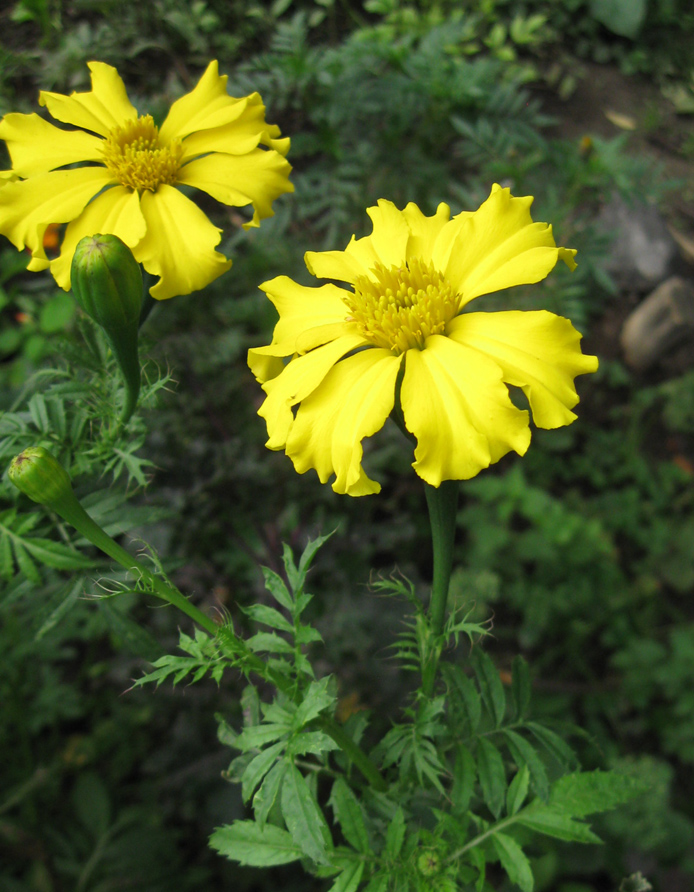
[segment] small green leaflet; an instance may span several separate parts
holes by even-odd
[[[506,781],[503,760],[499,751],[487,738],[481,737],[478,742],[477,755],[477,762],[480,781],[485,802],[495,818],[499,818],[504,802],[506,787]]]
[[[278,793],[287,771],[289,763],[284,761],[278,763],[269,771],[253,799],[253,807],[256,820],[262,829],[265,823],[276,800]]]
[[[335,695],[329,692],[330,677],[326,676],[319,681],[312,682],[309,687],[304,699],[298,708],[295,716],[294,723],[295,729],[299,729],[314,719],[324,710],[332,706],[335,702]]]
[[[327,823],[306,781],[296,766],[290,764],[282,785],[281,794],[281,802],[282,814],[292,839],[301,848],[302,852],[314,861],[323,864],[328,863],[327,850],[332,848],[332,840]]]
[[[507,835],[500,833],[495,833],[492,837],[492,843],[504,869],[513,883],[517,884],[523,892],[533,892],[534,880],[529,861],[516,841]]]
[[[356,892],[362,878],[365,868],[365,863],[362,861],[357,861],[352,863],[340,873],[334,884],[330,888],[327,892]]]
[[[270,770],[285,748],[285,742],[281,740],[263,751],[253,758],[244,771],[242,782],[242,794],[243,800],[247,803],[258,785]]]
[[[210,838],[210,846],[224,856],[243,865],[258,867],[265,867],[289,863],[300,859],[303,855],[301,848],[297,845],[287,831],[273,825],[266,824],[262,828],[252,821],[238,821],[217,829]]]
[[[396,859],[402,848],[405,836],[405,823],[404,814],[402,809],[399,806],[388,826],[386,833],[386,853],[392,859]]]
[[[518,772],[508,788],[506,800],[507,814],[511,816],[517,813],[522,806],[528,792],[530,774],[526,763]]]
[[[361,806],[358,799],[343,778],[338,778],[333,786],[329,802],[344,836],[348,843],[359,852],[366,853],[370,852],[369,839]]]
[[[495,727],[500,727],[504,719],[506,708],[506,701],[505,694],[498,670],[489,656],[478,647],[471,653],[471,660],[480,688],[483,700],[487,709],[494,721]]]

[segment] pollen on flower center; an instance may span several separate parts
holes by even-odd
[[[104,162],[107,168],[124,186],[140,191],[149,190],[154,192],[162,183],[175,184],[183,151],[181,142],[178,138],[163,146],[160,142],[158,128],[154,123],[152,117],[148,115],[130,121],[111,130],[105,141],[103,149]]]
[[[442,333],[450,320],[456,315],[458,307],[457,296],[443,274],[435,270],[433,266],[415,258],[403,266],[387,269],[378,262],[372,271],[374,277],[362,276],[356,280],[353,293],[344,298],[350,310],[349,320],[357,323],[362,334],[376,346],[383,347],[398,355],[409,349],[423,349],[427,338],[432,335]]]

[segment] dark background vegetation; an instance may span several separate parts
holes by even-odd
[[[650,793],[599,823],[605,847],[562,847],[551,840],[534,853],[539,892],[599,892],[617,889],[620,878],[639,869],[663,892],[694,886],[694,377],[689,343],[644,374],[631,373],[619,356],[620,324],[644,294],[621,286],[610,263],[612,234],[595,224],[600,211],[617,193],[628,203],[657,203],[685,238],[694,230],[693,15],[688,0],[488,0],[413,4],[391,0],[277,0],[273,4],[240,0],[20,0],[0,12],[0,113],[37,110],[37,90],[88,89],[88,59],[116,64],[138,109],[161,119],[172,100],[192,87],[210,58],[218,58],[233,95],[261,91],[271,120],[291,137],[296,193],[278,202],[276,216],[248,234],[239,229],[239,211],[202,205],[224,228],[234,269],[203,292],[157,306],[144,331],[152,362],[175,379],[149,405],[131,449],[118,459],[98,451],[72,474],[102,520],[135,549],[139,535],[155,549],[178,584],[208,610],[227,610],[241,623],[238,607],[263,597],[259,563],[278,568],[282,540],[300,548],[311,534],[339,530],[319,554],[313,574],[315,619],[326,641],[320,668],[338,676],[345,712],[364,706],[379,711],[385,723],[406,694],[385,651],[403,615],[366,588],[370,572],[390,573],[396,566],[426,590],[430,560],[423,495],[397,431],[387,429],[369,445],[367,462],[384,483],[382,495],[356,500],[336,496],[311,473],[299,478],[284,455],[265,451],[259,389],[245,365],[246,349],[269,340],[274,312],[256,285],[281,272],[308,283],[303,251],[344,247],[350,235],[368,231],[364,208],[382,197],[432,210],[443,199],[456,211],[476,207],[496,180],[535,197],[534,219],[552,221],[558,243],[578,248],[579,268],[512,297],[515,306],[544,307],[572,318],[602,362],[598,374],[580,381],[579,421],[563,431],[537,432],[527,457],[506,459],[463,487],[453,597],[495,623],[490,652],[505,677],[514,654],[523,653],[533,666],[536,712],[585,729],[577,743],[586,766],[616,767],[649,780]],[[148,660],[175,646],[179,618],[130,594],[103,599],[112,568],[102,563],[75,582],[58,568],[44,570],[22,544],[27,534],[58,535],[38,509],[30,526],[13,513],[16,496],[4,480],[0,518],[0,766],[0,889],[4,892],[65,892],[320,889],[298,872],[239,870],[206,850],[212,827],[242,814],[239,792],[220,778],[232,755],[216,739],[214,712],[237,718],[241,681],[124,693]],[[25,262],[6,241],[0,248],[0,409],[0,450],[6,463],[24,440],[50,443],[60,425],[74,424],[76,393],[50,391],[40,369],[62,367],[82,341],[74,305],[46,276],[22,273]]]

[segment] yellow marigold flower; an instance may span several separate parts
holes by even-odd
[[[265,123],[263,102],[257,92],[239,100],[228,95],[225,76],[219,76],[217,61],[212,61],[193,91],[175,101],[160,128],[149,115],[138,115],[115,68],[100,62],[90,62],[92,91],[67,95],[41,91],[39,101],[55,119],[78,129],[62,130],[35,114],[7,114],[0,122],[0,138],[5,139],[12,161],[12,170],[0,173],[0,230],[18,249],[29,248],[32,256],[28,269],[35,271],[49,267],[60,287],[70,288],[70,265],[77,243],[85,236],[110,233],[119,237],[131,248],[137,261],[159,280],[149,292],[158,300],[201,289],[228,269],[232,262],[215,250],[222,233],[177,186],[197,187],[224,204],[238,206],[254,205],[254,217],[246,226],[258,226],[261,219],[272,215],[272,200],[294,188],[287,179],[291,168],[285,158],[290,140],[280,138],[279,127]],[[68,222],[59,257],[49,261],[44,250],[44,234],[48,226]]]
[[[330,283],[316,288],[301,286],[283,275],[261,285],[280,313],[271,345],[249,350],[249,364],[267,395],[259,411],[267,424],[269,449],[285,449],[300,474],[313,467],[324,483],[335,473],[334,491],[355,496],[378,492],[381,488],[362,469],[362,440],[378,432],[395,408],[416,441],[414,470],[435,488],[444,480],[469,479],[513,449],[522,456],[530,444],[529,413],[512,405],[507,385],[519,387],[526,393],[537,427],[554,428],[571,423],[577,416],[570,410],[578,401],[573,378],[597,370],[597,358],[581,354],[580,335],[568,320],[546,311],[467,312],[467,304],[476,297],[545,278],[560,258],[573,270],[575,251],[556,246],[549,224],[533,223],[529,210],[533,197],[514,198],[497,184],[476,212],[464,212],[452,218],[445,203],[429,218],[410,202],[402,212],[385,199],[367,211],[373,223],[373,234],[357,240],[353,236],[345,251],[307,252],[305,261],[312,275],[350,283],[352,291]]]

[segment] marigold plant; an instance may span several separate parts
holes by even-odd
[[[285,158],[290,140],[281,138],[279,127],[265,123],[263,101],[257,93],[238,99],[227,95],[227,77],[218,75],[218,63],[212,60],[194,90],[175,101],[160,128],[150,115],[138,115],[115,68],[101,62],[90,62],[92,91],[67,95],[42,91],[38,99],[54,119],[75,129],[61,129],[36,114],[7,114],[0,123],[0,138],[5,139],[12,161],[12,170],[0,172],[0,230],[18,249],[29,248],[32,256],[28,268],[34,272],[49,267],[60,287],[70,288],[70,266],[76,246],[82,237],[110,233],[122,239],[147,272],[160,279],[149,291],[158,300],[201,289],[228,269],[232,263],[216,249],[222,232],[178,186],[195,187],[226,205],[253,206],[254,216],[245,226],[254,226],[273,213],[272,202],[282,193],[294,190],[288,179],[291,168]],[[68,222],[59,256],[50,261],[45,252],[44,235],[49,225]]]
[[[268,395],[259,411],[268,426],[268,448],[286,451],[300,474],[314,467],[323,483],[335,474],[334,491],[356,496],[380,491],[380,485],[367,476],[362,466],[362,441],[381,429],[391,414],[416,441],[414,470],[435,488],[445,481],[471,478],[510,451],[523,455],[530,444],[529,412],[513,405],[507,386],[520,387],[526,395],[537,427],[554,428],[571,423],[577,417],[571,410],[578,400],[573,378],[597,369],[597,358],[580,352],[580,335],[567,319],[545,311],[468,312],[468,305],[475,297],[544,279],[560,258],[573,270],[575,251],[555,245],[550,225],[531,221],[531,197],[516,198],[496,184],[480,209],[450,218],[450,208],[442,203],[430,218],[411,202],[401,211],[385,199],[367,211],[373,222],[373,234],[360,239],[352,238],[345,251],[307,252],[306,265],[313,275],[349,283],[351,290],[332,284],[307,288],[282,275],[261,285],[280,313],[271,345],[249,351],[249,364]]]

